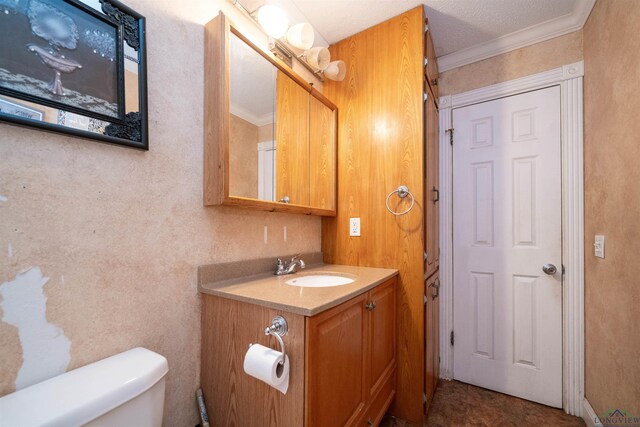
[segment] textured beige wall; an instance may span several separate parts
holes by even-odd
[[[443,72],[439,79],[439,96],[459,93],[506,81],[545,71],[582,60],[582,31],[577,31],[572,33],[519,49],[481,61]]]
[[[144,152],[0,123],[0,286],[4,286],[24,270],[38,266],[49,280],[44,287],[47,321],[61,329],[71,343],[69,370],[140,345],[167,356],[170,368],[165,411],[165,425],[193,426],[198,422],[193,394],[199,383],[200,302],[196,287],[196,267],[201,264],[320,250],[320,221],[317,217],[257,212],[224,207],[206,208],[202,205],[203,77],[203,24],[215,16],[221,6],[240,24],[244,22],[232,6],[223,0],[127,0],[127,4],[147,17],[150,151]],[[24,356],[17,328],[5,322],[0,323],[0,395],[12,392]],[[268,244],[263,242],[264,226],[268,226]],[[42,360],[53,355],[40,347]],[[283,241],[283,228],[287,225],[287,242]],[[30,341],[38,348],[44,342]]]
[[[254,198],[258,198],[258,153],[257,148],[259,131],[259,127],[247,121],[233,115],[231,115],[230,126],[230,144],[229,153],[230,171],[229,190],[231,195],[236,196]]]
[[[272,123],[259,127],[258,130],[258,142],[274,141],[275,139],[275,135],[274,124]]]
[[[584,29],[585,91],[585,257],[586,268],[585,295],[586,335],[586,397],[599,415],[611,409],[620,408],[640,417],[640,263],[637,258],[640,253],[640,119],[640,8],[640,2],[636,0],[598,0]],[[592,245],[595,234],[605,234],[605,259],[594,258]]]

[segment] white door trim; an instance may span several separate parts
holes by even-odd
[[[450,343],[450,336],[453,326],[453,250],[452,147],[450,143],[450,133],[446,131],[451,128],[453,109],[498,98],[556,85],[561,86],[562,154],[562,254],[565,271],[563,282],[563,408],[569,415],[582,416],[584,396],[584,188],[583,165],[583,87],[584,63],[580,61],[556,69],[454,95],[439,98],[440,142],[440,274],[440,336],[441,378],[453,379],[453,348]]]

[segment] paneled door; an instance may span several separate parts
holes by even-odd
[[[556,86],[456,109],[453,113],[454,141],[453,147],[454,277],[454,377],[458,380],[556,407],[562,407],[562,314],[561,203],[561,154],[560,87]]]

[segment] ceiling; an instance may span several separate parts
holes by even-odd
[[[266,3],[275,4],[285,9],[289,16],[291,24],[305,20],[312,24],[316,30],[317,39],[316,46],[332,44],[419,5],[424,4],[441,69],[448,69],[564,34],[581,28],[596,0],[266,0]],[[265,0],[244,0],[252,10],[263,4]]]
[[[274,66],[235,35],[232,35],[229,42],[230,60],[230,109],[232,114],[257,126],[263,126],[274,122],[275,92],[276,75]]]

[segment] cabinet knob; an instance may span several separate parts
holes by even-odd
[[[377,305],[375,300],[368,302],[365,306],[365,308],[369,311],[371,311],[376,308]]]
[[[367,420],[367,425],[369,426],[373,426],[374,424],[372,420],[370,419]]]

